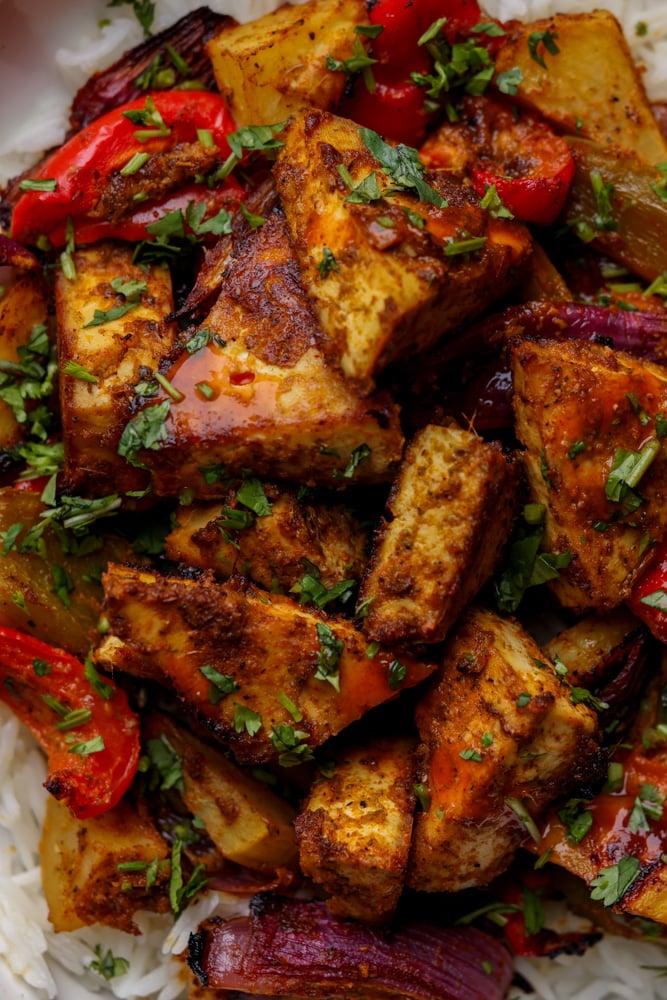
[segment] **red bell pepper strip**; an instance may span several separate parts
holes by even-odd
[[[418,45],[419,39],[435,21],[443,17],[447,18],[443,31],[449,42],[481,20],[481,12],[477,0],[379,0],[370,10],[370,24],[382,26],[383,30],[373,42],[372,53],[377,62],[372,68],[376,89],[369,91],[362,80],[357,81],[354,95],[342,103],[340,113],[394,141],[416,146],[423,139],[429,117],[424,107],[425,93],[411,78],[411,73],[429,74],[431,67],[431,60],[426,50]]]
[[[62,799],[78,819],[86,819],[102,814],[116,805],[131,783],[136,772],[140,753],[139,718],[130,707],[125,692],[106,679],[101,678],[90,664],[84,665],[76,658],[33,637],[9,628],[0,627],[0,697],[30,729],[47,754],[49,770],[44,786],[57,799]]]
[[[527,175],[516,177],[506,176],[502,171],[502,165],[494,169],[478,166],[471,168],[472,185],[482,197],[489,187],[495,186],[498,195],[506,207],[519,221],[541,225],[550,225],[556,220],[564,208],[575,171],[575,164],[565,141],[554,135],[554,142],[551,148],[552,155],[549,159],[543,147],[544,158],[538,167],[534,167]]]
[[[632,612],[648,626],[652,634],[663,644],[667,644],[667,538],[664,538],[655,549],[654,560],[648,569],[635,584],[627,603]]]
[[[102,219],[80,219],[75,222],[75,237],[78,244],[93,243],[103,239],[120,239],[135,243],[150,238],[147,227],[172,212],[181,210],[184,214],[190,202],[207,204],[206,220],[224,208],[232,211],[246,195],[246,191],[230,176],[218,187],[210,190],[206,184],[192,183],[179,188],[163,199],[144,204],[134,212],[116,223]],[[49,236],[50,242],[56,247],[65,245],[67,238],[67,224],[66,220],[54,227]]]
[[[197,129],[208,130],[223,159],[230,153],[226,137],[235,127],[223,99],[215,92],[174,90],[157,92],[126,104],[104,115],[75,135],[49,157],[31,180],[56,182],[54,190],[26,190],[17,201],[12,218],[12,237],[22,243],[34,245],[41,234],[49,237],[62,230],[69,216],[76,226],[96,205],[113,174],[122,170],[136,154],[153,154],[167,151],[178,144],[198,141]],[[144,121],[132,122],[126,114],[144,111]]]

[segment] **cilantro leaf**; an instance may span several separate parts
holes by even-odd
[[[616,864],[608,868],[601,869],[596,878],[592,880],[590,884],[592,888],[591,899],[601,901],[605,907],[609,907],[621,900],[629,888],[639,875],[641,866],[637,858],[630,856],[625,856]]]

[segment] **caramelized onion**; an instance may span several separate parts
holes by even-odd
[[[23,272],[35,270],[41,272],[42,266],[38,259],[35,255],[18,243],[5,236],[0,233],[0,266],[12,266]]]
[[[385,997],[399,997],[405,1000],[502,1000],[512,977],[511,958],[503,946],[482,932],[471,928],[447,929],[425,924],[402,925],[386,931],[334,918],[322,901],[310,902],[260,895],[251,902],[251,915],[226,922],[210,920],[191,936],[188,962],[202,985],[212,989],[237,990],[252,995],[326,998],[335,995],[364,1000]]]

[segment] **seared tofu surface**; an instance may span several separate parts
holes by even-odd
[[[94,655],[101,666],[157,680],[172,688],[213,736],[231,749],[240,763],[255,763],[275,759],[295,751],[308,759],[311,750],[374,707],[395,697],[401,689],[413,686],[430,674],[435,667],[410,655],[381,649],[367,656],[367,638],[346,619],[328,617],[303,607],[287,597],[256,591],[237,580],[222,584],[205,575],[197,581],[163,576],[113,564],[103,578],[109,631]],[[208,679],[212,667],[219,679]],[[297,724],[289,707],[300,716]]]
[[[237,571],[266,589],[288,593],[294,588],[298,591],[307,572],[328,589],[346,580],[359,581],[366,563],[367,530],[342,504],[311,503],[299,500],[294,493],[264,483],[264,492],[271,505],[270,515],[253,518],[247,515],[248,524],[238,530],[233,527],[234,510],[245,510],[237,498],[237,490],[233,489],[217,504],[193,504],[179,508],[176,514],[177,525],[166,539],[166,554],[174,561],[211,570],[220,578],[227,578]]]
[[[56,278],[56,316],[58,327],[59,368],[66,371],[60,377],[60,401],[62,413],[66,484],[72,491],[97,496],[144,488],[148,482],[146,473],[128,464],[118,453],[119,440],[137,404],[136,385],[149,380],[176,341],[176,327],[163,321],[174,308],[169,268],[162,266],[141,267],[132,262],[133,248],[130,244],[104,242],[76,251],[73,257],[77,278],[72,281],[59,269]],[[136,286],[129,297],[114,289],[112,281]],[[66,373],[71,364],[75,374]]]
[[[392,918],[404,883],[416,799],[414,787],[416,771],[415,739],[398,737],[372,740],[363,746],[355,746],[336,757],[334,774],[315,781],[296,822],[301,870],[331,895],[326,904],[335,915],[377,924]]]
[[[431,425],[421,430],[410,443],[390,495],[360,594],[360,602],[372,601],[363,627],[372,638],[388,642],[416,641],[432,643],[441,642],[462,611],[494,572],[510,533],[519,497],[520,465],[504,456],[499,446],[485,443],[476,434],[457,428]]]
[[[200,349],[181,358],[169,373],[172,388],[182,398],[171,402],[165,424],[165,439],[158,450],[140,452],[140,458],[152,471],[155,490],[161,495],[176,495],[186,486],[202,499],[221,495],[220,485],[207,482],[200,469],[222,463],[237,474],[250,467],[259,476],[335,487],[356,483],[371,483],[389,480],[402,454],[403,440],[396,406],[385,393],[366,398],[326,362],[320,346],[322,335],[304,290],[281,212],[275,210],[261,227],[241,242],[225,274],[221,293],[202,327],[212,335]],[[158,405],[170,402],[164,395]]]
[[[426,176],[438,205],[419,201],[410,193],[392,191],[391,197],[352,203],[346,177],[356,186],[372,177],[381,195],[393,182],[364,142],[362,129],[352,122],[326,112],[310,111],[294,116],[281,136],[284,141],[273,171],[304,282],[325,335],[327,356],[348,376],[369,387],[376,372],[392,361],[423,351],[456,327],[480,313],[518,280],[518,270],[532,251],[529,231],[515,223],[494,219],[479,207],[477,195],[446,174]],[[474,252],[449,256],[448,245],[464,240],[480,240]]]
[[[667,528],[667,462],[660,434],[662,415],[667,412],[667,371],[660,365],[587,342],[521,339],[511,344],[516,432],[525,449],[525,465],[533,500],[546,508],[544,551],[572,554],[571,562],[550,585],[561,604],[576,611],[610,611],[627,598],[635,581],[651,559],[653,545],[663,537]]]
[[[424,765],[421,780],[428,790],[430,805],[416,816],[407,883],[418,890],[448,892],[486,885],[508,866],[517,848],[527,839],[526,827],[517,814],[538,817],[552,800],[567,793],[568,788],[599,777],[604,758],[599,749],[597,715],[583,704],[572,704],[569,687],[562,682],[540,648],[516,621],[475,606],[467,611],[447,642],[441,666],[427,692],[417,702],[416,719],[423,745]]]

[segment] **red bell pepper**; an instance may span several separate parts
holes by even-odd
[[[75,223],[75,239],[78,244],[93,243],[103,239],[120,239],[132,242],[138,242],[150,236],[146,228],[167,214],[180,209],[184,215],[190,202],[207,203],[206,219],[225,208],[230,210],[246,196],[246,191],[230,176],[218,187],[211,190],[206,184],[189,184],[179,188],[163,199],[147,203],[118,222],[113,222],[103,219],[77,219]],[[50,231],[49,238],[53,246],[64,246],[67,240],[67,221],[63,220]]]
[[[646,623],[653,635],[663,644],[667,644],[667,539],[665,537],[655,549],[654,560],[648,569],[635,584],[627,603],[633,613],[639,618]]]
[[[229,152],[226,136],[236,128],[221,95],[204,91],[173,90],[157,92],[126,104],[104,115],[75,135],[49,157],[31,180],[55,181],[55,190],[24,190],[15,207],[12,220],[12,236],[17,241],[33,245],[41,234],[47,237],[56,245],[63,245],[66,219],[72,217],[76,237],[80,238],[78,228],[98,202],[113,175],[127,166],[135,154],[164,153],[178,144],[197,142],[197,129],[208,130],[223,159]],[[145,121],[132,122],[126,113],[142,113]]]
[[[542,147],[539,151],[544,158],[524,176],[507,176],[500,165],[494,169],[477,165],[471,171],[471,179],[476,190],[482,197],[489,187],[495,186],[498,196],[518,221],[542,225],[550,225],[557,219],[564,207],[575,172],[575,164],[564,139],[554,135],[550,149]]]
[[[483,196],[488,188],[495,186],[498,196],[518,221],[547,225],[554,222],[564,207],[575,172],[575,163],[566,140],[556,134],[546,122],[536,116],[525,113],[518,117],[513,107],[503,100],[486,97],[466,97],[462,103],[461,120],[456,123],[447,123],[430,136],[420,150],[420,158],[427,168],[467,169],[478,195]]]
[[[377,62],[372,68],[376,88],[370,92],[361,79],[357,83],[354,95],[344,101],[340,109],[342,114],[390,139],[416,147],[423,138],[429,118],[424,106],[425,92],[411,78],[411,73],[429,74],[431,67],[431,60],[426,50],[418,45],[419,39],[436,20],[447,17],[443,31],[449,42],[481,20],[481,12],[477,0],[379,0],[370,10],[370,23],[382,26],[383,30],[373,42],[372,53]]]
[[[139,718],[130,707],[125,692],[106,679],[101,678],[90,664],[84,665],[76,658],[33,637],[9,628],[0,627],[0,697],[30,729],[47,754],[49,770],[44,786],[55,798],[64,800],[76,818],[85,819],[102,814],[116,805],[131,783],[136,772],[140,753]]]

